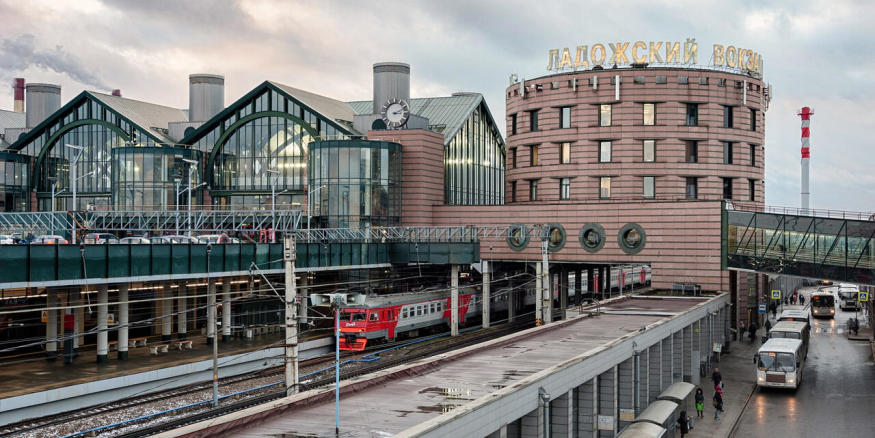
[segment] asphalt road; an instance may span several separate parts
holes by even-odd
[[[762,388],[756,391],[743,413],[734,437],[767,437],[771,438],[788,437],[798,438],[803,437],[875,437],[875,367],[869,356],[869,345],[865,342],[848,340],[845,333],[847,320],[854,315],[854,311],[840,311],[837,306],[835,319],[812,319],[811,343],[801,385],[795,392],[791,391]],[[751,374],[754,366],[751,357]]]

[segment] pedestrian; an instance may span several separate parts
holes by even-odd
[[[775,302],[773,302],[770,304],[770,308],[773,318],[776,318],[777,306]]]
[[[758,329],[757,323],[753,322],[752,322],[749,328],[749,337],[752,345],[756,342],[756,333]]]
[[[702,388],[697,388],[695,395],[695,402],[697,413],[697,418],[704,418],[704,413],[703,415],[704,407],[704,396]]]
[[[745,321],[744,320],[740,320],[738,324],[739,330],[739,338],[743,338],[744,335],[746,331],[747,330]]]
[[[689,422],[686,410],[682,410],[678,419],[677,420],[680,429],[681,437],[685,437],[688,432],[689,434]]]
[[[713,384],[717,387],[722,387],[722,376],[718,368],[715,367],[712,372],[712,380]]]
[[[719,385],[715,385],[715,392],[713,398],[713,405],[715,409],[714,420],[719,420],[719,413],[724,412],[723,405],[723,393],[721,388]]]
[[[803,306],[804,306],[805,302],[805,296],[800,294],[799,299],[799,304]]]
[[[768,333],[772,327],[772,325],[769,319],[767,317],[765,324],[764,323],[765,331],[765,335],[768,335]]]

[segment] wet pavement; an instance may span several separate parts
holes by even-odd
[[[734,437],[768,437],[772,438],[791,437],[875,437],[875,416],[872,411],[875,406],[875,366],[870,356],[871,352],[868,342],[848,340],[846,332],[846,322],[855,312],[836,309],[835,319],[812,319],[811,343],[801,385],[796,391],[765,389],[757,390],[746,407]],[[753,374],[753,365],[750,361],[750,374]],[[706,414],[706,422],[712,422]],[[809,294],[814,290],[806,289]]]

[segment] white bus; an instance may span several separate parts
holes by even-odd
[[[839,307],[843,310],[860,310],[861,306],[858,300],[858,295],[860,291],[859,286],[851,284],[840,284],[838,289]]]
[[[803,321],[779,321],[772,327],[768,333],[768,339],[779,339],[783,338],[794,339],[799,339],[803,341],[803,356],[807,357],[808,348],[810,336],[810,329],[807,323]]]
[[[780,338],[778,339],[770,339],[761,346],[754,359],[756,366],[756,385],[763,387],[792,388],[796,389],[800,385],[803,374],[805,357],[803,351],[802,340],[796,339]]]
[[[816,292],[811,294],[810,299],[810,307],[811,315],[815,317],[821,317],[834,318],[835,312],[835,298],[832,293],[824,292]]]
[[[790,310],[785,310],[778,316],[778,321],[802,321],[810,324],[810,319],[808,313],[803,310],[789,309]]]

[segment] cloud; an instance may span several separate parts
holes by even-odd
[[[11,77],[32,66],[68,75],[72,79],[83,84],[106,90],[110,88],[99,78],[90,71],[94,69],[74,55],[64,50],[62,46],[58,45],[53,49],[44,50],[36,48],[36,39],[34,35],[28,34],[23,34],[11,39],[3,39],[0,45],[0,72],[5,76]]]

